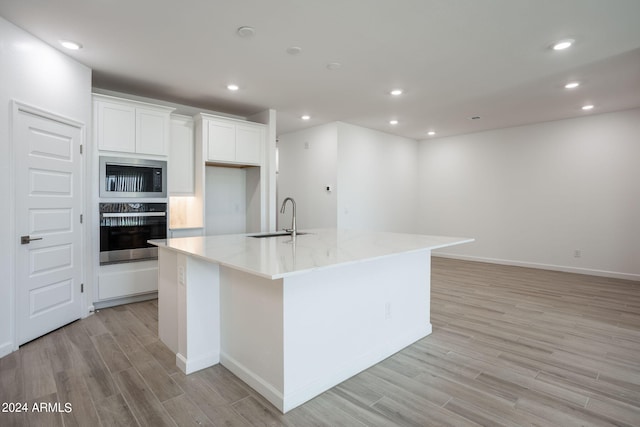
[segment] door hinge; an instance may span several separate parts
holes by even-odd
[[[80,154],[83,154],[83,144],[80,144],[79,148],[80,146]]]
[[[83,214],[80,214],[80,224],[84,223],[83,222]]]
[[[85,284],[81,283],[81,293],[85,292],[84,291],[84,285]]]

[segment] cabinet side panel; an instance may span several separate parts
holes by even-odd
[[[228,268],[222,267],[220,273],[221,281],[220,303],[221,315],[221,363],[279,407],[278,402],[272,399],[282,397],[283,387],[283,345],[282,288],[282,280],[269,280]]]
[[[178,353],[178,325],[177,300],[178,296],[177,292],[178,280],[177,255],[175,252],[159,247],[158,252],[160,262],[158,264],[158,334],[161,341],[174,353]]]

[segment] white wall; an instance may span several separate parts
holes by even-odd
[[[285,196],[293,196],[298,203],[298,223],[301,228],[329,227],[352,228],[470,237],[477,239],[475,243],[438,251],[442,255],[478,260],[640,280],[640,112],[631,110],[418,142],[339,122],[279,136],[280,172],[278,176],[278,206]],[[323,188],[336,176],[333,194],[326,194]],[[278,226],[289,226],[290,217],[288,211]]]
[[[410,139],[396,136],[344,123],[338,123],[338,224],[339,228],[362,229],[396,232],[415,232],[418,218],[418,205],[416,197],[418,193],[417,174],[417,141]]]
[[[419,233],[475,237],[477,243],[446,249],[447,254],[509,264],[531,266],[640,280],[640,109],[498,130],[421,142],[419,146],[419,198],[420,210]],[[576,249],[581,251],[581,258],[574,257]]]
[[[340,122],[336,122],[279,136],[278,206],[289,195],[297,201],[297,223],[299,229],[330,227],[402,232],[414,232],[417,226],[417,141]],[[279,214],[278,227],[290,227],[291,213],[288,209],[284,215]],[[332,187],[331,193],[326,191],[327,185]]]
[[[91,70],[57,51],[0,17],[0,183],[0,200],[4,201],[5,207],[0,210],[0,288],[0,356],[12,351],[14,336],[13,311],[14,263],[14,252],[17,233],[14,226],[12,171],[11,124],[11,101],[16,100],[86,124],[85,142],[89,140],[91,119]]]
[[[279,171],[277,177],[277,198],[278,218],[277,225],[279,229],[291,227],[292,209],[288,202],[285,214],[278,213],[282,202],[287,197],[294,197],[297,207],[297,229],[333,227],[337,226],[337,194],[340,190],[336,188],[337,172],[337,127],[336,122],[321,126],[278,136]],[[326,186],[333,186],[332,192],[326,192]]]

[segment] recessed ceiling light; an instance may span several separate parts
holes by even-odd
[[[247,26],[240,26],[236,31],[237,35],[243,38],[249,38],[254,36],[255,34],[255,30],[253,27]]]
[[[583,111],[584,110],[586,111],[588,110],[592,110],[594,107],[594,105],[588,104],[590,105],[585,105],[581,107]]]
[[[237,91],[239,90],[239,86],[235,84],[228,84],[227,87],[228,90],[233,91]]]
[[[390,91],[390,94],[394,96],[398,96],[402,94],[403,92],[403,90],[401,89],[394,89]]]
[[[286,49],[286,51],[289,55],[293,55],[294,56],[300,54],[302,50],[302,48],[298,46],[291,46]]]
[[[437,134],[436,133],[435,131],[429,131],[428,134],[429,136],[433,136]]]
[[[389,124],[393,125],[397,125],[398,124],[398,120],[393,119],[395,120],[391,120],[390,119]]]
[[[555,50],[564,50],[572,46],[575,41],[574,39],[565,39],[557,42],[552,45],[552,49]]]
[[[580,84],[579,82],[569,82],[571,83],[567,83],[564,87],[567,89],[572,89],[576,88],[581,85]]]
[[[73,41],[67,40],[59,40],[60,44],[67,49],[72,50],[78,50],[82,48],[82,44]]]
[[[331,62],[327,64],[326,68],[330,70],[336,70],[342,67],[342,64],[338,62]]]
[[[310,120],[311,117],[308,115],[303,115],[302,114],[301,119],[307,121],[305,120]]]

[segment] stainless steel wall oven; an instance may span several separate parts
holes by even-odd
[[[146,242],[152,239],[165,239],[167,235],[167,203],[100,203],[99,207],[100,213],[100,265],[144,260],[157,259],[157,248]]]

